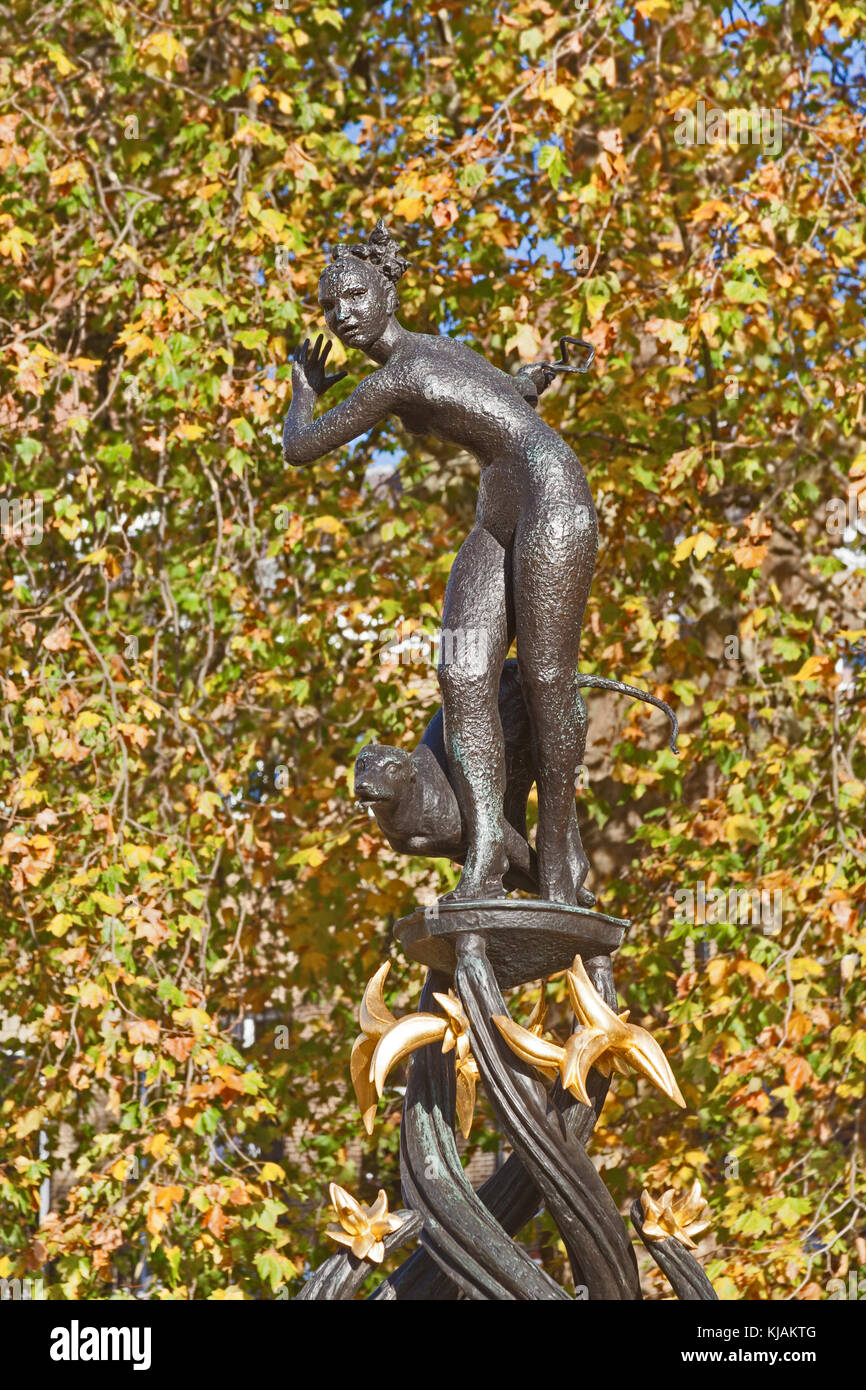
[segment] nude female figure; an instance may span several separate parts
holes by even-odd
[[[598,546],[597,520],[587,480],[574,452],[535,412],[539,394],[553,377],[545,367],[522,369],[515,378],[500,370],[462,343],[443,336],[413,333],[398,323],[396,282],[407,266],[381,222],[365,244],[340,248],[319,279],[319,301],[329,330],[348,347],[360,349],[379,365],[344,401],[314,420],[315,400],[346,374],[325,375],[330,344],[305,342],[295,353],[292,374],[293,395],[283,430],[283,459],[294,466],[313,462],[359,437],[389,414],[398,417],[410,432],[435,436],[475,455],[482,469],[475,525],[454,560],[444,600],[443,629],[483,632],[482,661],[476,645],[455,643],[454,659],[439,667],[446,749],[468,834],[468,850],[461,878],[449,899],[472,902],[504,896],[502,878],[508,866],[503,834],[504,745],[497,705],[502,665],[515,636],[521,680],[530,715],[537,764],[539,889],[543,899],[573,905],[595,901],[582,886],[589,867],[578,830],[574,781],[585,740],[585,716],[577,682],[581,629]]]

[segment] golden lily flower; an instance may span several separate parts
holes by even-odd
[[[474,1110],[478,1069],[469,1049],[468,1023],[457,995],[435,993],[434,997],[444,1011],[445,1016],[423,1013],[411,1014],[397,1020],[385,1004],[382,991],[391,962],[385,962],[368,983],[359,1012],[359,1021],[362,1031],[353,1045],[350,1064],[353,1083],[365,1129],[372,1134],[377,1104],[391,1069],[418,1048],[434,1041],[441,1041],[443,1054],[456,1049],[457,1113],[461,1131],[468,1139]]]
[[[363,1207],[348,1191],[332,1182],[329,1189],[332,1204],[340,1225],[327,1227],[326,1234],[339,1243],[350,1248],[353,1255],[359,1259],[367,1258],[375,1263],[381,1263],[385,1254],[383,1237],[400,1229],[403,1223],[401,1218],[388,1212],[387,1196],[384,1190],[379,1190],[375,1204]]]
[[[641,1195],[641,1206],[644,1214],[643,1233],[646,1238],[653,1241],[673,1237],[690,1250],[696,1249],[696,1242],[690,1238],[701,1233],[712,1223],[708,1205],[702,1194],[700,1182],[696,1179],[688,1191],[677,1193],[673,1188],[666,1190],[659,1201],[654,1200],[645,1189]]]
[[[581,1028],[572,1033],[564,1047],[541,1036],[536,1024],[532,1029],[523,1028],[504,1015],[493,1016],[493,1021],[514,1052],[551,1079],[560,1076],[563,1086],[585,1104],[591,1104],[586,1088],[587,1075],[593,1064],[606,1076],[614,1069],[623,1074],[637,1070],[684,1109],[685,1103],[668,1062],[658,1044],[645,1029],[627,1022],[629,1010],[618,1015],[607,1005],[594,988],[581,959],[577,957],[566,976],[571,1003]]]

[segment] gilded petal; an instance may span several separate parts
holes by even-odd
[[[362,1034],[355,1040],[350,1059],[351,1077],[358,1105],[366,1132],[372,1135],[377,1107],[378,1096],[370,1078],[370,1066],[376,1043],[372,1037]]]
[[[370,1068],[370,1075],[378,1095],[381,1096],[387,1077],[391,1069],[412,1052],[429,1043],[442,1040],[448,1028],[448,1020],[440,1016],[422,1013],[404,1016],[379,1038],[374,1051]]]
[[[376,1200],[372,1205],[367,1208],[367,1218],[371,1225],[375,1222],[380,1220],[387,1212],[388,1208],[388,1202],[386,1193],[384,1189],[379,1189]]]
[[[475,1106],[476,1084],[476,1078],[468,1068],[461,1068],[457,1074],[456,1097],[456,1109],[459,1126],[464,1138],[468,1139],[470,1135]]]
[[[368,1230],[356,1236],[351,1248],[353,1255],[359,1259],[364,1259],[375,1245],[374,1236]]]
[[[342,1228],[356,1235],[366,1227],[367,1219],[363,1208],[351,1194],[337,1184],[332,1182],[329,1187],[329,1193],[332,1205]]]
[[[352,1247],[357,1237],[342,1230],[342,1228],[335,1226],[330,1226],[326,1228],[326,1235],[335,1241],[345,1246]]]
[[[539,997],[526,1024],[528,1030],[540,1036],[543,1032],[547,1013],[547,1008],[544,983],[542,983]]]
[[[646,1238],[652,1240],[656,1240],[668,1238],[669,1233],[665,1230],[654,1220],[645,1220],[643,1224],[643,1233]]]
[[[560,1067],[560,1074],[564,1087],[589,1107],[592,1103],[586,1089],[586,1082],[589,1071],[599,1056],[606,1051],[608,1044],[607,1034],[601,1029],[584,1027],[572,1033],[565,1046]]]
[[[433,997],[437,1002],[452,1023],[455,1034],[458,1035],[467,1032],[469,1028],[469,1022],[459,1000],[452,994],[433,993]]]
[[[657,1219],[660,1214],[660,1206],[647,1190],[643,1190],[640,1199],[645,1218]]]
[[[538,1036],[517,1024],[507,1016],[495,1015],[492,1020],[505,1040],[518,1057],[534,1066],[551,1079],[556,1079],[565,1050],[557,1044]]]
[[[619,1053],[627,1063],[647,1078],[680,1107],[686,1108],[686,1104],[675,1079],[671,1068],[660,1046],[645,1029],[630,1024],[625,1026],[629,1035],[626,1047],[616,1047]]]
[[[404,1222],[397,1216],[393,1214],[388,1214],[380,1220],[371,1223],[371,1229],[375,1237],[379,1239],[400,1229]]]
[[[696,1179],[686,1193],[682,1194],[676,1204],[680,1220],[686,1225],[700,1217],[707,1205],[703,1196],[700,1181]]]
[[[397,1021],[384,1002],[383,991],[384,982],[390,968],[390,961],[385,961],[376,972],[367,985],[361,1003],[359,1013],[359,1023],[363,1032],[372,1038],[377,1039]]]
[[[581,958],[576,957],[571,970],[565,973],[572,1006],[578,1019],[585,1027],[601,1029],[607,1033],[612,1044],[618,1044],[620,1040],[625,1040],[626,1028],[618,1016],[604,1001],[595,989],[587,973]]]
[[[383,1261],[385,1253],[383,1241],[379,1240],[372,1243],[366,1253],[368,1258],[373,1262],[378,1264]]]

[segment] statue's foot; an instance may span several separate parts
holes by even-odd
[[[476,854],[467,856],[461,877],[455,888],[442,897],[441,902],[462,902],[481,901],[506,897],[507,893],[502,880],[509,866],[508,857],[500,847],[492,847],[487,850],[480,849]]]

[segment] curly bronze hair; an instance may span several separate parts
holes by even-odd
[[[339,261],[349,255],[368,262],[375,266],[391,284],[396,284],[408,268],[409,263],[399,252],[397,243],[390,235],[383,220],[380,218],[366,242],[338,245],[332,255],[332,261]]]

